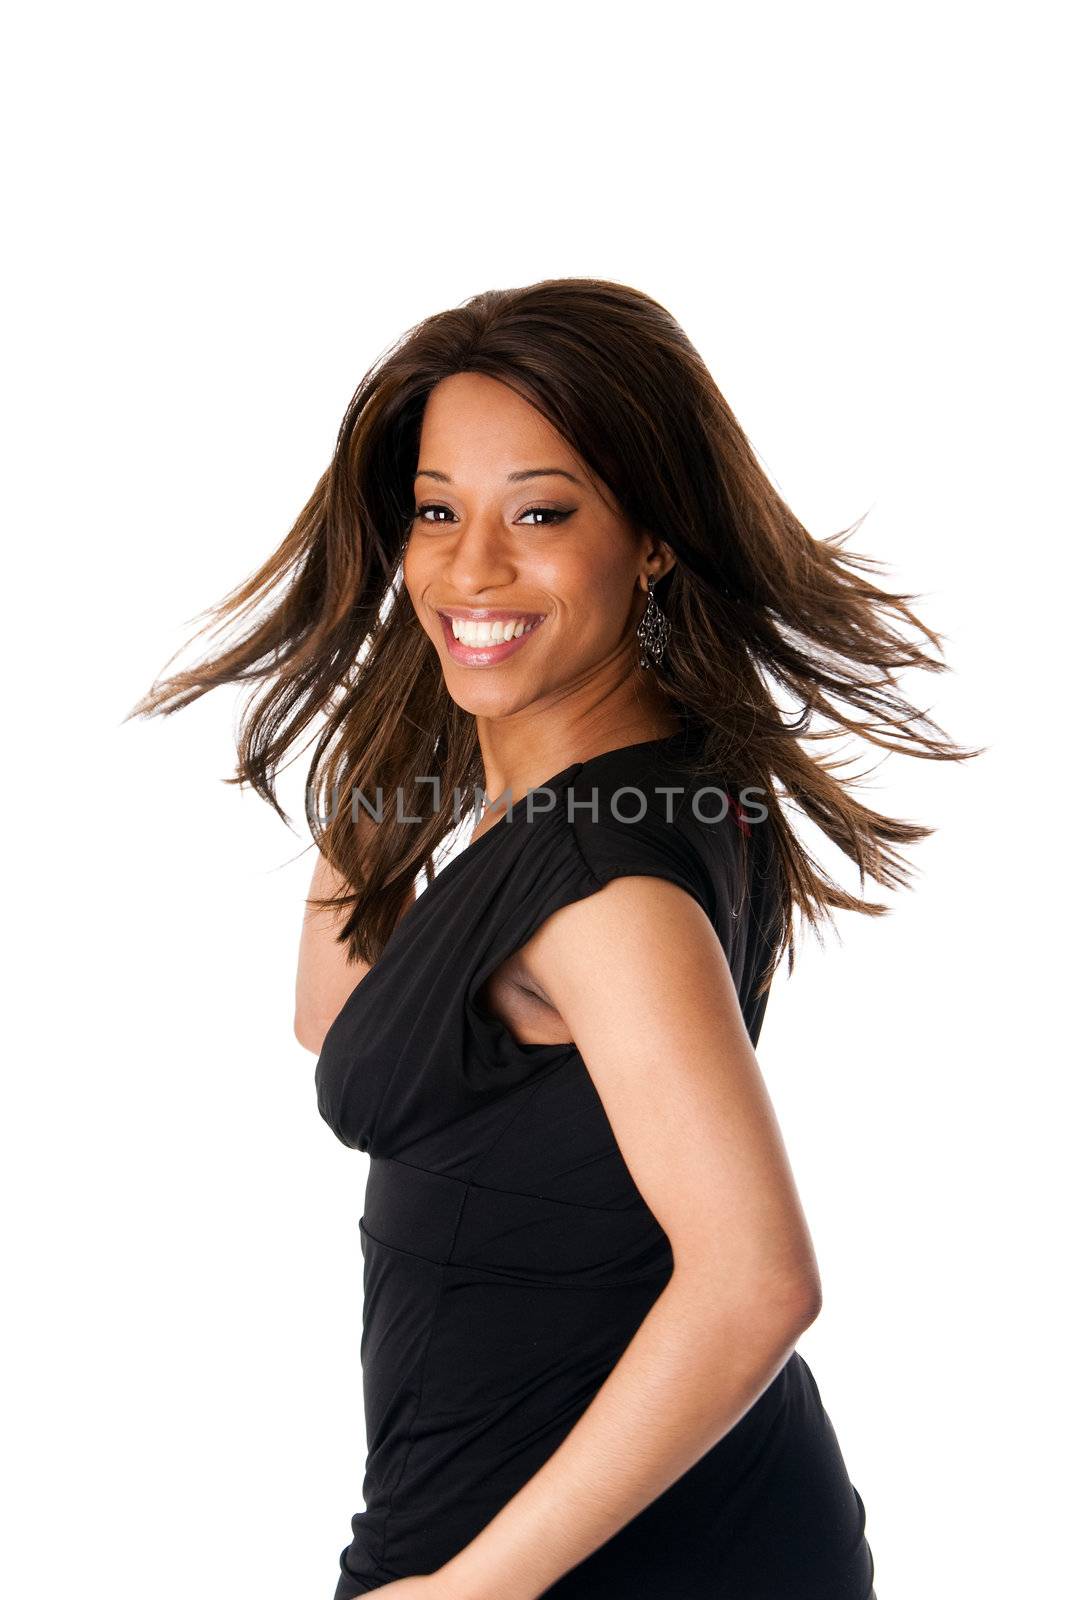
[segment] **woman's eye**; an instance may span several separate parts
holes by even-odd
[[[533,507],[523,513],[518,520],[523,521],[526,517],[533,516],[552,519],[551,523],[538,525],[555,525],[565,520],[573,514],[571,510],[559,510],[555,508],[543,507]]]
[[[574,514],[572,509],[563,510],[542,506],[535,506],[523,512],[517,520],[521,522],[530,517],[541,519],[534,525],[545,526],[557,525]],[[416,508],[415,519],[431,524],[439,524],[454,516],[450,508],[438,503],[427,503]],[[433,513],[444,513],[441,518]]]
[[[434,504],[427,504],[417,508],[416,515],[416,520],[424,520],[436,522],[438,518],[427,518],[426,513],[439,511],[448,512],[450,509],[442,505]]]

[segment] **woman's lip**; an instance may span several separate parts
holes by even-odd
[[[516,638],[495,642],[490,641],[473,646],[464,644],[453,634],[450,617],[445,612],[438,612],[447,647],[453,658],[462,664],[475,666],[496,664],[522,647],[544,620],[543,616]],[[523,615],[512,612],[498,613],[499,620],[507,620]],[[475,620],[496,620],[492,615]]]
[[[497,610],[473,608],[435,608],[441,616],[475,622],[500,620],[505,622],[513,619],[532,622],[543,620],[543,614],[517,612],[513,610]]]

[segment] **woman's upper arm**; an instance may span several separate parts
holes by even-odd
[[[523,951],[525,965],[565,1020],[604,1106],[624,1159],[639,1190],[671,1242],[676,1271],[690,1271],[720,1302],[757,1303],[771,1315],[803,1323],[817,1315],[821,1295],[816,1258],[774,1111],[748,1035],[722,943],[700,903],[677,884],[652,876],[623,875],[605,883],[598,892],[563,907],[545,921]]]
[[[370,968],[366,962],[348,960],[348,946],[339,942],[337,936],[349,912],[344,909],[318,908],[306,903],[299,945],[295,999],[294,1031],[299,1042],[317,1055],[326,1033],[350,994]],[[343,888],[343,880],[318,851],[307,900],[339,894]],[[415,900],[413,888],[408,901]]]

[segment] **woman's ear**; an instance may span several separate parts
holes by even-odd
[[[644,555],[648,574],[657,582],[668,573],[675,564],[677,558],[669,546],[663,541],[651,535],[647,535]]]

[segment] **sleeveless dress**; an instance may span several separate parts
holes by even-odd
[[[672,1273],[671,1247],[632,1179],[591,1079],[574,1044],[522,1044],[480,1002],[487,977],[555,911],[625,874],[655,875],[681,886],[704,908],[726,951],[750,1038],[757,1041],[768,996],[754,996],[773,918],[773,877],[765,855],[770,834],[713,774],[680,775],[670,764],[687,739],[684,731],[574,763],[518,801],[429,880],[333,1021],[314,1070],[319,1112],[341,1142],[370,1156],[360,1233],[363,1285],[362,1374],[367,1446],[362,1509],[354,1514],[333,1600],[350,1600],[397,1578],[432,1572],[464,1547],[554,1452],[602,1385]],[[864,1504],[850,1480],[811,1370],[797,1350],[733,1429],[655,1501],[544,1593],[557,1600],[875,1600]]]

